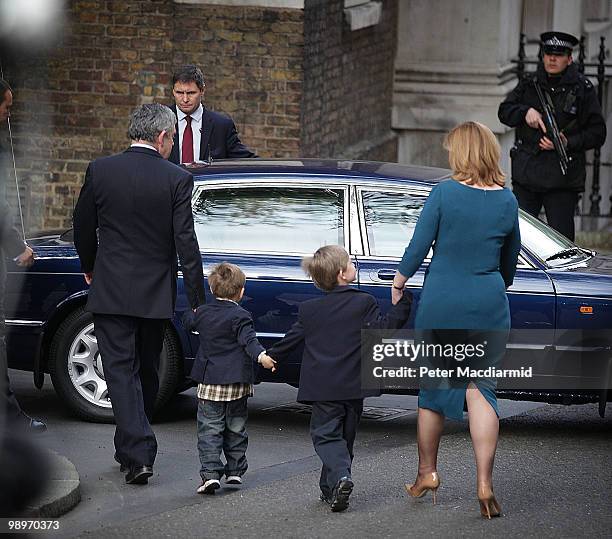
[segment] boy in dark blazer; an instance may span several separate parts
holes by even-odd
[[[216,299],[185,314],[183,321],[186,330],[196,330],[199,334],[199,350],[190,376],[198,383],[198,447],[201,464],[202,484],[197,488],[198,493],[213,494],[220,486],[220,478],[225,475],[227,484],[242,484],[241,476],[247,471],[247,460],[245,455],[248,443],[246,427],[247,417],[247,398],[253,395],[254,366],[256,362],[274,371],[275,362],[267,356],[264,349],[256,338],[251,315],[238,304],[244,293],[246,276],[237,265],[222,263],[213,268],[209,276],[209,286]],[[227,463],[224,467],[220,458],[222,450]]]
[[[351,471],[354,442],[363,407],[364,393],[361,382],[361,329],[400,329],[408,320],[411,304],[411,294],[405,294],[401,301],[391,309],[387,316],[383,316],[374,297],[348,285],[356,279],[356,269],[347,252],[339,245],[328,245],[317,250],[313,256],[303,259],[302,266],[318,288],[328,293],[325,296],[300,303],[298,320],[287,334],[267,352],[271,357],[278,360],[286,358],[292,350],[303,343],[304,347],[297,400],[312,405],[310,431],[315,450],[323,463],[320,479],[321,500],[329,504],[335,513],[347,509],[353,486]]]

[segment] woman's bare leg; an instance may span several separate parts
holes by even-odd
[[[499,431],[499,420],[494,409],[475,385],[470,383],[466,392],[466,400],[468,409],[469,427],[476,461],[477,475],[477,488],[484,486],[492,489],[492,476]]]
[[[418,408],[417,433],[417,440],[419,460],[418,473],[420,477],[437,470],[437,458],[440,441],[444,425],[444,416],[437,412],[424,408]]]

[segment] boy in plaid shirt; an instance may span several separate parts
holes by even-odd
[[[226,483],[235,485],[243,483],[241,477],[247,470],[246,450],[249,441],[246,429],[247,415],[247,398],[253,395],[254,366],[256,362],[274,371],[275,362],[268,356],[256,337],[251,315],[238,304],[243,295],[246,278],[239,266],[227,263],[221,263],[213,268],[208,278],[210,289],[215,297],[213,301],[185,314],[183,321],[186,330],[198,330],[200,345],[190,377],[198,382],[198,448],[201,465],[202,484],[197,489],[198,493],[213,494],[220,486],[221,476],[226,475]],[[226,460],[225,466],[220,459],[222,450]]]

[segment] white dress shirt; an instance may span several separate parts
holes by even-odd
[[[139,143],[131,143],[130,147],[140,147],[156,151],[159,153],[157,149],[153,145],[149,144]]]
[[[203,107],[201,102],[199,106],[194,112],[190,114],[191,118],[191,125],[193,136],[193,153],[195,161],[201,161],[200,152],[201,131],[202,125]],[[185,128],[187,124],[186,116],[188,116],[177,107],[178,130],[179,150],[179,159],[182,164],[182,158],[183,136]]]

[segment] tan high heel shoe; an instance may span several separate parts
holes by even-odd
[[[432,472],[427,474],[422,478],[417,478],[417,481],[411,485],[405,484],[405,489],[410,496],[414,498],[419,498],[425,495],[428,491],[432,491],[433,500],[433,504],[436,505],[436,494],[440,484],[440,479],[437,472]]]
[[[482,517],[486,517],[489,519],[501,516],[501,508],[494,495],[490,486],[478,486],[478,498]]]

